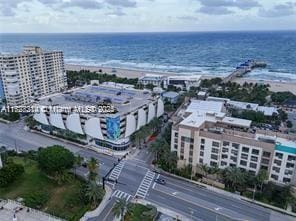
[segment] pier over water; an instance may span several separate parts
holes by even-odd
[[[244,63],[243,63],[236,67],[236,69],[230,74],[223,79],[224,84],[225,83],[229,81],[231,81],[238,77],[241,77],[256,68],[264,68],[268,65],[265,62],[261,61],[251,60],[249,60]]]

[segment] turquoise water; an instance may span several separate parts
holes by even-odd
[[[147,33],[103,34],[0,34],[0,52],[16,52],[20,51],[23,45],[34,44],[49,49],[54,49],[63,50],[65,54],[65,62],[73,64],[80,64],[100,66],[109,66],[123,68],[142,69],[165,72],[176,72],[182,74],[203,74],[220,76],[224,76],[228,74],[240,63],[250,59],[259,59],[267,62],[269,66],[265,69],[257,70],[246,76],[249,78],[261,79],[282,80],[287,81],[296,80],[296,31],[286,31],[284,32],[212,32],[190,33]]]

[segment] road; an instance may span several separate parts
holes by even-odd
[[[143,198],[148,201],[164,208],[175,211],[182,215],[187,217],[192,220],[197,221],[203,220],[208,221],[233,220],[266,221],[273,220],[275,221],[296,220],[290,217],[280,214],[271,210],[245,201],[203,188],[198,187],[194,184],[165,175],[161,175],[153,172],[150,164],[152,157],[151,153],[145,148],[136,152],[133,158],[129,158],[124,160],[114,168],[109,177],[118,181],[118,183],[112,182],[108,183],[113,189],[113,195],[106,207],[98,216],[89,220],[97,220],[108,221],[113,219],[111,209],[116,199],[123,198],[130,201],[135,198]],[[26,150],[37,149],[41,146],[47,146],[57,144],[62,145],[74,152],[86,158],[94,157],[98,159],[100,163],[100,175],[104,176],[117,161],[117,158],[100,154],[87,149],[50,138],[23,130],[23,122],[11,124],[4,124],[0,123],[0,143],[14,147],[16,145],[19,150]],[[155,184],[154,179],[158,177],[165,179],[166,185]],[[78,172],[85,175],[87,174],[87,169],[82,167],[77,170]]]

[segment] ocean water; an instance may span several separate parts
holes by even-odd
[[[275,32],[213,32],[191,33],[143,33],[89,34],[0,34],[0,52],[17,52],[21,50],[23,45],[34,44],[50,50],[55,49],[64,51],[65,62],[69,64],[89,65],[111,67],[135,69],[142,69],[163,72],[171,72],[183,74],[202,74],[220,76],[225,76],[231,72],[237,65],[249,59],[256,59],[265,61],[269,65],[264,69],[258,69],[245,76],[248,78],[287,81],[296,81],[296,31],[287,31]]]

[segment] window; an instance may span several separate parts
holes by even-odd
[[[200,148],[200,150],[204,150],[204,145],[201,145]]]
[[[246,154],[242,153],[241,156],[241,158],[247,160],[248,158],[248,154]]]
[[[286,183],[290,183],[291,181],[291,179],[289,178],[285,178],[287,177],[283,178],[283,182]]]
[[[213,148],[212,149],[212,153],[218,153],[219,151],[219,149]]]
[[[221,161],[221,166],[227,166],[227,162],[223,161]]]
[[[182,148],[183,146],[184,148],[185,144],[182,140],[181,145]]]
[[[251,161],[257,162],[258,161],[258,157],[254,156],[251,156]]]
[[[249,165],[250,168],[256,169],[257,168],[257,164],[256,163],[252,163],[252,161]]]
[[[174,146],[174,149],[177,149],[178,147],[178,145],[176,143]]]
[[[175,135],[175,137],[178,137],[178,132],[176,132]]]
[[[178,139],[176,137],[174,140],[174,143],[178,143]]]
[[[180,160],[184,160],[184,155],[180,155]]]
[[[296,156],[293,156],[289,155],[288,157],[288,161],[295,161],[296,160]]]
[[[192,163],[192,157],[189,157],[189,163]]]
[[[280,172],[280,168],[278,167],[273,166],[272,169],[274,171],[278,173]]]
[[[203,164],[203,159],[201,157],[199,160],[199,163]]]
[[[225,141],[223,141],[223,146],[229,146],[231,144],[229,142]]]
[[[240,163],[240,165],[245,166],[247,165],[247,161],[241,160]]]
[[[249,148],[247,147],[243,147],[242,150],[242,152],[248,153],[249,152]]]
[[[211,159],[216,160],[218,160],[218,155],[212,154],[211,155]]]
[[[222,150],[223,153],[226,153],[230,150],[227,148],[223,147]]]
[[[193,151],[191,149],[189,152],[189,156],[193,156]]]
[[[211,165],[213,167],[218,165],[217,162],[215,162],[211,161],[210,163],[210,167]]]
[[[222,159],[224,159],[228,158],[228,155],[224,154],[222,154]]]
[[[205,139],[201,139],[201,144],[205,144]]]
[[[235,143],[232,143],[232,147],[235,147],[233,148],[238,149],[239,148],[239,144]]]
[[[200,153],[200,156],[204,156],[204,152],[202,150]]]
[[[289,168],[294,168],[294,164],[292,163],[286,163],[286,167]]]
[[[237,162],[237,158],[233,156],[231,156],[230,159],[235,162]]]
[[[219,142],[217,142],[213,141],[212,144],[212,146],[217,147],[219,147]]]
[[[276,154],[276,158],[277,157],[281,159],[283,158],[283,154],[281,153],[276,152],[275,156]]]
[[[264,157],[261,161],[262,164],[264,164],[268,165],[269,163],[269,159],[264,159]]]
[[[259,154],[259,150],[255,149],[252,149],[252,154],[257,155]]]
[[[193,144],[190,144],[190,150],[193,150]]]
[[[268,168],[267,166],[263,166],[263,164],[260,168],[260,169],[265,170],[266,170],[267,172]]]
[[[271,177],[272,179],[277,180],[278,180],[278,175],[272,174]]]
[[[279,166],[281,166],[281,161],[276,159],[275,158],[274,163],[277,164]]]
[[[231,150],[231,153],[236,156],[237,156],[238,152],[237,150]]]

